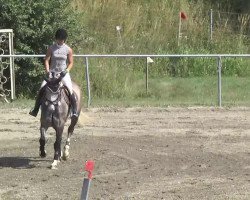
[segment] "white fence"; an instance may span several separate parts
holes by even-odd
[[[8,101],[6,97],[10,95],[11,95],[11,99],[14,99],[15,94],[14,93],[14,87],[15,83],[14,82],[15,78],[14,69],[14,62],[13,57],[9,57],[4,60],[2,59],[1,55],[13,55],[13,30],[11,29],[0,29],[0,97]],[[8,78],[10,78],[10,89],[6,89],[5,87],[8,80]],[[9,70],[10,75],[11,73],[10,77],[7,77],[5,75],[6,71],[4,70]]]
[[[146,55],[135,55],[131,54],[123,55],[112,54],[108,55],[87,55],[81,54],[83,55],[74,55],[74,57],[83,58],[83,62],[85,65],[86,78],[87,88],[87,95],[88,99],[87,106],[89,107],[91,103],[91,95],[89,73],[89,59],[94,58],[102,58],[106,57],[108,58],[112,57],[119,58],[123,57],[132,58],[145,58],[145,66],[146,70],[145,75],[145,87],[147,91],[148,89],[148,66],[149,62],[148,61],[148,57],[152,58],[157,58],[161,57],[168,58],[186,58],[184,57],[191,58],[213,58],[217,60],[217,66],[216,66],[218,77],[218,106],[221,107],[222,105],[222,89],[221,80],[222,74],[221,76],[222,60],[224,58],[235,58],[250,57],[250,54],[187,54],[165,55],[156,55],[152,54]],[[14,58],[28,58],[43,57],[46,55],[0,55],[0,59],[1,57]],[[13,86],[13,89],[12,93],[15,94],[15,89]]]

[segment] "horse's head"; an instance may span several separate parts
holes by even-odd
[[[51,101],[49,102],[54,102],[59,99],[58,98],[60,93],[60,89],[62,86],[62,85],[61,81],[63,77],[60,74],[60,73],[51,72],[48,76],[43,79],[47,82],[46,95],[46,100]]]
[[[60,86],[61,85],[61,81],[63,77],[59,74],[61,73],[52,72],[47,75],[49,76],[44,78],[44,79],[47,83],[47,87],[48,87],[54,92],[56,92]]]

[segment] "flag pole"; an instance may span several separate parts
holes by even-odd
[[[187,19],[187,15],[183,12],[179,12],[179,23],[178,38],[178,47],[180,45],[180,41],[182,36],[181,30],[182,26],[182,20],[186,20]]]
[[[182,22],[181,17],[181,13],[179,13],[179,23],[178,36],[178,47],[180,44],[181,30]]]

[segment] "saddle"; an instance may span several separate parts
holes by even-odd
[[[46,106],[48,106],[49,110],[55,111],[54,110],[57,108],[54,108],[60,106],[62,101],[60,100],[64,100],[66,102],[70,109],[69,110],[72,114],[73,117],[78,117],[77,108],[77,102],[76,104],[77,99],[75,93],[71,94],[68,90],[68,88],[62,84],[62,81],[61,81],[64,76],[61,75],[61,73],[58,75],[54,73],[52,73],[50,78],[50,75],[49,78],[45,78],[46,84],[42,89],[42,91],[43,97],[40,103],[40,105],[43,104]]]

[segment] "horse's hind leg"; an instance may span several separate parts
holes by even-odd
[[[57,164],[60,162],[61,156],[61,145],[62,135],[64,127],[61,127],[57,129],[56,132],[56,140],[54,144],[54,149],[55,153],[54,154],[54,160],[52,164],[51,165],[51,166],[52,169],[56,169],[57,168]]]
[[[46,155],[46,152],[45,148],[46,140],[45,134],[48,128],[46,127],[42,127],[41,125],[40,130],[40,137],[39,141],[40,145],[40,153],[39,153],[42,158],[46,157],[47,153]]]
[[[71,123],[68,129],[68,134],[65,146],[64,147],[63,155],[62,158],[63,160],[67,160],[69,157],[70,141],[71,135],[73,134],[74,130],[74,128],[78,120],[78,118],[75,118],[75,117],[71,119]]]

